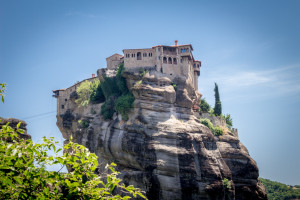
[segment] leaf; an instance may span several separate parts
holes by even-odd
[[[21,122],[19,122],[16,127],[17,127],[18,130],[21,124]]]
[[[3,104],[4,102],[4,97],[2,96],[1,95],[2,99]]]

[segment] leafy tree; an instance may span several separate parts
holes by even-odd
[[[1,100],[4,104],[4,96],[5,88],[6,84],[4,83],[0,83],[1,89],[0,87],[0,92]]]
[[[215,97],[215,102],[214,113],[216,116],[220,116],[222,113],[222,107],[220,99],[218,87],[217,83],[215,83],[215,89],[214,87]]]
[[[129,91],[126,84],[126,80],[123,76],[122,78],[122,75],[125,69],[124,67],[124,63],[121,63],[118,67],[116,75],[117,84],[119,91],[121,91],[122,94],[125,94],[129,92]]]
[[[101,114],[104,118],[105,120],[110,119],[112,119],[114,113],[115,97],[111,96],[110,98],[105,101],[105,102],[101,107]]]
[[[130,93],[125,94],[127,95],[123,95],[119,97],[115,103],[115,110],[119,113],[121,114],[122,118],[124,121],[128,120],[128,113],[133,106],[134,105],[132,105],[134,101],[134,96]]]
[[[75,101],[79,107],[82,106],[84,107],[88,105],[90,100],[91,90],[91,84],[93,84],[89,81],[87,80],[83,82],[82,82],[76,90],[76,91],[78,95],[78,99],[75,100]]]
[[[233,125],[232,119],[230,115],[231,114],[227,114],[226,116],[225,114],[225,120],[228,127],[229,128],[231,128]]]
[[[93,103],[100,103],[105,102],[105,97],[104,95],[100,84],[101,84],[99,79],[97,79],[93,81],[90,86],[90,102]]]
[[[135,197],[139,196],[145,198],[142,191],[131,186],[125,186],[117,176],[119,172],[115,171],[115,164],[107,165],[105,173],[98,175],[95,172],[98,166],[98,159],[96,155],[83,146],[75,143],[71,141],[63,147],[64,152],[62,156],[58,155],[62,148],[56,149],[56,143],[53,138],[48,139],[44,137],[41,144],[34,143],[33,141],[19,138],[13,128],[6,124],[0,130],[0,195],[1,199],[128,199],[132,196]],[[60,173],[60,171],[47,171],[45,166],[50,166],[56,164],[70,167],[72,172],[66,173]],[[20,123],[17,126],[17,132],[22,133],[22,130],[19,129]],[[113,192],[117,189],[122,192],[118,194]],[[48,153],[53,150],[53,153]]]
[[[200,111],[203,112],[209,112],[211,108],[207,101],[206,101],[204,97],[203,99],[201,99],[199,107],[200,107]]]

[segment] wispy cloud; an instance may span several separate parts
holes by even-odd
[[[214,81],[218,82],[219,86],[221,86],[222,90],[225,94],[228,98],[236,98],[236,96],[247,98],[254,95],[257,97],[270,97],[287,95],[294,94],[300,95],[300,64],[295,65],[279,67],[279,68],[260,70],[249,70],[249,66],[246,70],[241,70],[237,71],[229,68],[222,68],[228,70],[218,70],[199,78],[203,80],[201,80],[200,91],[202,88],[205,92],[206,88],[210,83],[210,89]],[[226,94],[230,93],[231,95],[226,95]]]
[[[67,16],[76,16],[80,17],[93,18],[97,18],[101,16],[89,13],[85,13],[76,11],[77,12],[69,12],[64,15]]]

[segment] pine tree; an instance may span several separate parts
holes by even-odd
[[[219,92],[217,83],[215,83],[215,89],[214,87],[215,95],[215,102],[214,113],[216,116],[220,116],[222,113],[222,106],[221,104]]]

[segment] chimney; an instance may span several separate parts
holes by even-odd
[[[95,74],[92,74],[92,78],[95,78]]]
[[[175,46],[178,46],[178,40],[175,40]]]

